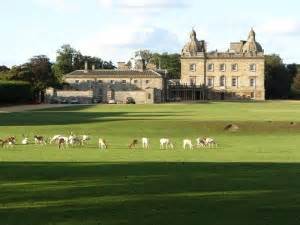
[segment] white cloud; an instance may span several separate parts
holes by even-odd
[[[269,21],[262,25],[263,26],[258,27],[261,32],[268,33],[268,34],[285,35],[300,35],[300,20],[290,19],[278,19],[270,21]]]
[[[100,7],[115,9],[116,9],[122,12],[133,12],[131,11],[146,13],[154,13],[159,12],[163,10],[174,9],[184,8],[188,6],[184,0],[98,0]]]
[[[178,40],[176,35],[168,31],[168,30],[156,27],[137,25],[138,24],[133,24],[127,27],[120,25],[104,31],[96,33],[92,36],[84,39],[77,43],[76,46],[85,54],[91,55],[98,56],[107,60],[113,60],[114,62],[121,61],[126,61],[130,59],[135,51],[141,49],[149,49],[152,51],[164,52],[167,51],[176,52],[180,51],[181,45]]]
[[[80,9],[80,5],[74,1],[70,0],[35,0],[36,3],[44,7],[50,8],[56,11],[61,12],[76,12]]]

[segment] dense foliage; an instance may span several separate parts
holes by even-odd
[[[292,96],[292,88],[293,80],[297,73],[297,66],[298,65],[294,64],[285,65],[279,55],[267,55],[266,57],[265,72],[265,76],[266,98],[269,99],[286,99]]]
[[[63,82],[62,76],[75,70],[83,69],[87,60],[90,70],[93,64],[97,70],[97,68],[111,69],[115,68],[112,62],[106,62],[99,58],[95,57],[88,56],[84,56],[78,51],[73,48],[69,45],[63,45],[57,52],[57,57],[56,61],[53,65],[47,56],[43,55],[36,56],[32,57],[29,61],[21,65],[17,66],[13,66],[11,69],[5,66],[0,66],[0,80],[9,81],[25,81],[29,83],[31,87],[31,97],[34,101],[38,102],[43,101],[44,95],[44,91],[49,87],[60,87]],[[5,102],[9,102],[14,103],[16,98],[6,98]],[[24,95],[23,101],[28,101],[27,95]],[[4,102],[4,100],[0,100],[0,102]]]
[[[88,62],[89,69],[91,69],[94,64],[96,70],[97,69],[111,69],[115,68],[112,62],[103,61],[101,58],[89,56],[85,56],[81,54],[81,52],[73,48],[69,45],[64,45],[57,51],[57,55],[56,62],[52,68],[55,75],[55,76],[61,80],[63,75],[71,72],[75,70],[79,70],[84,69],[85,63],[86,62]]]
[[[167,70],[169,75],[169,78],[174,79],[180,79],[181,69],[180,54],[176,54],[162,53],[163,54],[158,53],[154,53],[148,50],[143,50],[135,53],[135,55],[141,54],[142,57],[145,61],[146,65],[150,63],[154,64],[157,68]]]
[[[1,80],[0,83],[0,102],[3,103],[21,103],[29,101],[32,99],[32,89],[30,83],[22,81],[9,81]]]

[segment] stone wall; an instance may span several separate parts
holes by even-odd
[[[145,91],[116,91],[114,94],[115,101],[119,103],[126,104],[127,98],[130,97],[134,99],[136,104],[145,104],[150,103],[147,100],[147,92]]]
[[[85,91],[65,90],[61,90],[47,89],[46,92],[46,102],[51,103],[68,103],[77,102],[81,104],[91,104],[93,99],[93,91]]]

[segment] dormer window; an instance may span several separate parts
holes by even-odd
[[[190,70],[191,72],[195,72],[196,70],[196,64],[191,64],[190,66]]]

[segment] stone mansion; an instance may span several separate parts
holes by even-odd
[[[190,101],[194,101],[207,99],[216,100],[238,100],[242,99],[265,100],[264,74],[265,64],[264,51],[262,47],[256,40],[256,34],[252,28],[246,41],[234,42],[230,44],[229,50],[225,52],[212,51],[212,52],[207,51],[207,46],[205,41],[197,39],[196,33],[193,29],[190,35],[190,39],[183,48],[181,54],[181,80],[173,80],[168,78],[167,71],[159,69],[154,65],[150,64],[146,66],[142,54],[137,55],[130,65],[123,62],[119,63],[117,68],[112,70],[97,69],[93,66],[90,71],[86,62],[84,70],[77,70],[65,75],[63,80],[70,85],[67,89],[61,90],[47,89],[47,99],[49,103],[55,100],[61,102],[98,103],[103,103],[113,101],[117,103],[127,103],[129,98],[138,104],[152,104],[175,100]],[[204,86],[209,90],[207,94],[203,94]]]
[[[219,51],[208,52],[205,41],[198,41],[196,33],[193,29],[190,35],[190,40],[183,48],[181,56],[181,83],[190,86],[204,84],[219,94],[220,99],[244,99],[265,100],[264,74],[265,68],[265,64],[264,51],[262,47],[256,40],[256,34],[252,28],[246,41],[234,42],[230,44],[230,49],[226,52],[217,52]]]

